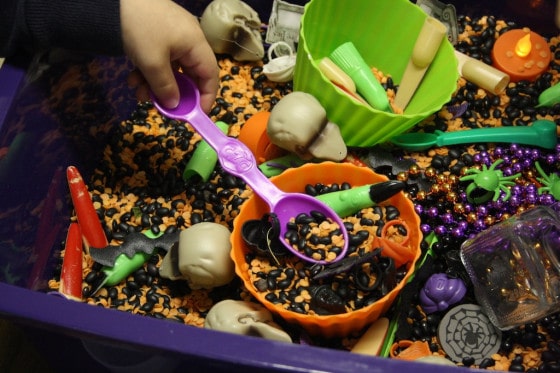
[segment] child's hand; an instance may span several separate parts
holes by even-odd
[[[142,100],[148,99],[149,93],[148,88],[152,90],[161,103],[170,108],[176,107],[179,99],[179,91],[173,75],[173,69],[179,67],[197,82],[200,92],[202,109],[209,112],[214,102],[219,85],[218,76],[219,71],[215,55],[207,42],[196,18],[183,8],[170,0],[121,0],[121,22],[123,43],[125,52],[140,72],[131,75],[130,80],[131,85],[137,87],[137,96]]]

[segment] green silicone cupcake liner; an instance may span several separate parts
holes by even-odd
[[[367,147],[386,141],[398,134],[405,132],[443,107],[450,99],[457,86],[458,74],[457,63],[453,47],[447,39],[443,41],[430,67],[403,115],[379,111],[358,103],[347,96],[342,90],[331,83],[318,69],[318,61],[327,56],[338,46],[348,41],[352,41],[366,62],[386,74],[391,75],[396,85],[400,82],[420,30],[427,15],[418,7],[407,0],[355,0],[350,7],[346,3],[336,0],[311,0],[306,6],[302,19],[294,79],[294,89],[314,95],[324,107],[330,120],[340,126],[342,136],[348,146]]]

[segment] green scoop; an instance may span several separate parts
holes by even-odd
[[[538,120],[529,126],[519,126],[483,128],[450,132],[435,131],[434,133],[412,132],[399,135],[391,138],[390,142],[397,146],[410,151],[420,151],[428,149],[435,146],[440,147],[461,144],[502,142],[536,146],[548,149],[553,149],[557,143],[557,127],[554,122],[547,120]]]

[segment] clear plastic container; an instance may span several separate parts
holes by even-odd
[[[476,298],[492,322],[499,328],[504,330],[536,320],[560,309],[560,203],[549,206],[538,206],[484,230],[474,237],[465,241],[461,248],[461,258],[473,283]]]

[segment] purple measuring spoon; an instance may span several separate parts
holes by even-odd
[[[178,106],[172,110],[164,107],[153,97],[154,104],[161,113],[170,118],[188,122],[217,153],[219,161],[225,171],[241,178],[269,205],[271,213],[275,214],[279,222],[280,228],[280,240],[286,248],[302,259],[309,262],[324,264],[332,263],[343,258],[348,248],[348,233],[340,217],[326,204],[311,196],[301,193],[288,193],[281,190],[272,183],[259,169],[254,156],[247,146],[240,141],[224,134],[200,108],[200,94],[196,85],[190,78],[183,74],[175,73],[180,92],[180,100]],[[283,239],[290,219],[295,217],[301,213],[309,213],[313,211],[319,212],[338,225],[343,235],[344,243],[342,250],[336,258],[328,262],[311,258],[300,252]]]

